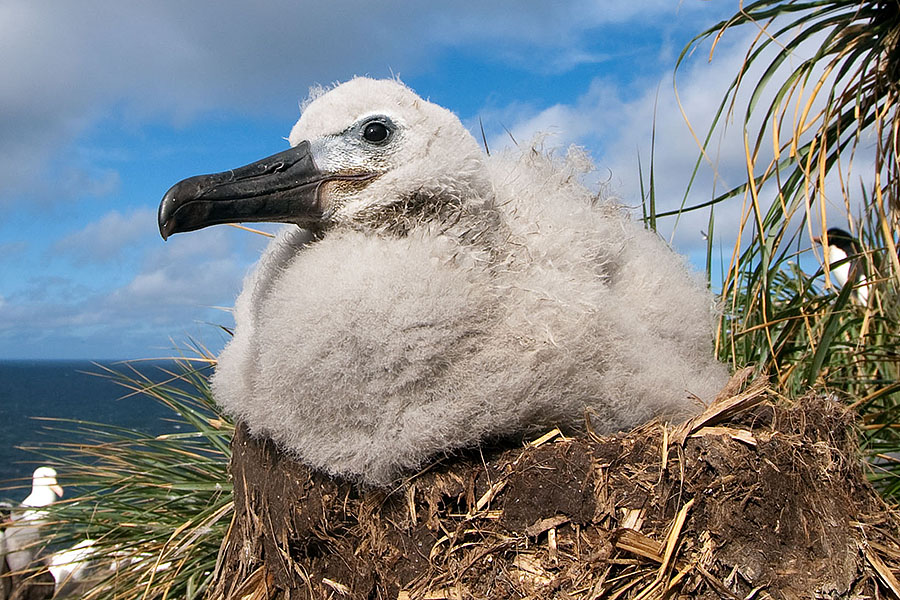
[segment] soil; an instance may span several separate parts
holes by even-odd
[[[865,480],[851,414],[830,397],[810,396],[787,407],[760,384],[714,405],[701,417],[675,427],[654,423],[614,436],[565,437],[557,432],[522,448],[487,448],[461,453],[387,490],[364,490],[314,471],[288,457],[268,440],[254,439],[239,425],[233,444],[235,519],[222,548],[211,599],[316,598],[459,600],[471,598],[832,598],[895,597],[897,583],[891,572],[900,567],[900,521]]]

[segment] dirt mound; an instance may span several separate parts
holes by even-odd
[[[239,426],[234,442],[235,519],[220,553],[212,599],[265,598],[465,599],[470,598],[658,598],[677,595],[705,598],[838,598],[896,596],[898,584],[889,570],[900,566],[900,524],[863,477],[851,416],[833,400],[814,395],[785,408],[761,384],[717,403],[699,418],[673,428],[654,423],[623,435],[570,439],[555,431],[523,448],[466,453],[435,465],[391,491],[364,491],[314,472],[281,454],[271,442],[252,438]]]

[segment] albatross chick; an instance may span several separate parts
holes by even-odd
[[[600,201],[578,181],[580,160],[559,160],[532,149],[488,158],[452,112],[422,99],[398,81],[356,78],[310,100],[290,135],[290,149],[239,169],[187,179],[170,188],[159,208],[159,226],[163,237],[220,223],[262,221],[292,223],[273,240],[248,278],[236,303],[234,336],[220,356],[212,384],[215,397],[228,414],[245,422],[253,434],[271,438],[308,465],[370,485],[387,485],[435,455],[494,439],[525,435],[555,425],[571,430],[583,427],[586,410],[599,433],[628,428],[655,417],[681,418],[699,409],[699,399],[711,400],[726,378],[725,368],[713,358],[714,301],[703,282],[655,234],[630,221],[620,207]]]

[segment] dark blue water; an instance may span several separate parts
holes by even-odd
[[[70,424],[41,422],[33,417],[45,417],[82,420],[121,426],[153,435],[178,431],[183,426],[171,421],[176,415],[167,407],[143,395],[131,395],[129,390],[107,379],[88,374],[103,372],[96,364],[85,361],[0,361],[0,481],[23,478],[28,479],[33,471],[42,461],[41,457],[17,448],[22,445],[39,445],[54,441],[78,442],[77,434],[50,431],[49,428],[74,428]],[[162,381],[170,377],[160,367],[179,372],[174,363],[146,362],[131,364],[154,381]],[[130,367],[107,363],[112,369],[127,372]]]

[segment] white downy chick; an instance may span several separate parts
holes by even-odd
[[[386,485],[438,454],[500,438],[532,434],[554,425],[579,430],[587,410],[597,431],[610,433],[657,417],[679,419],[699,410],[698,399],[711,401],[726,379],[726,369],[713,358],[714,299],[704,284],[657,236],[631,221],[620,207],[600,201],[578,181],[578,160],[559,160],[533,149],[487,158],[453,113],[422,99],[399,82],[356,78],[312,99],[290,134],[291,149],[237,170],[187,179],[171,188],[160,205],[159,221],[162,237],[219,223],[243,221],[292,222],[268,247],[235,303],[235,335],[220,356],[213,384],[215,398],[229,414],[245,422],[253,434],[269,437],[307,464],[369,485]]]

